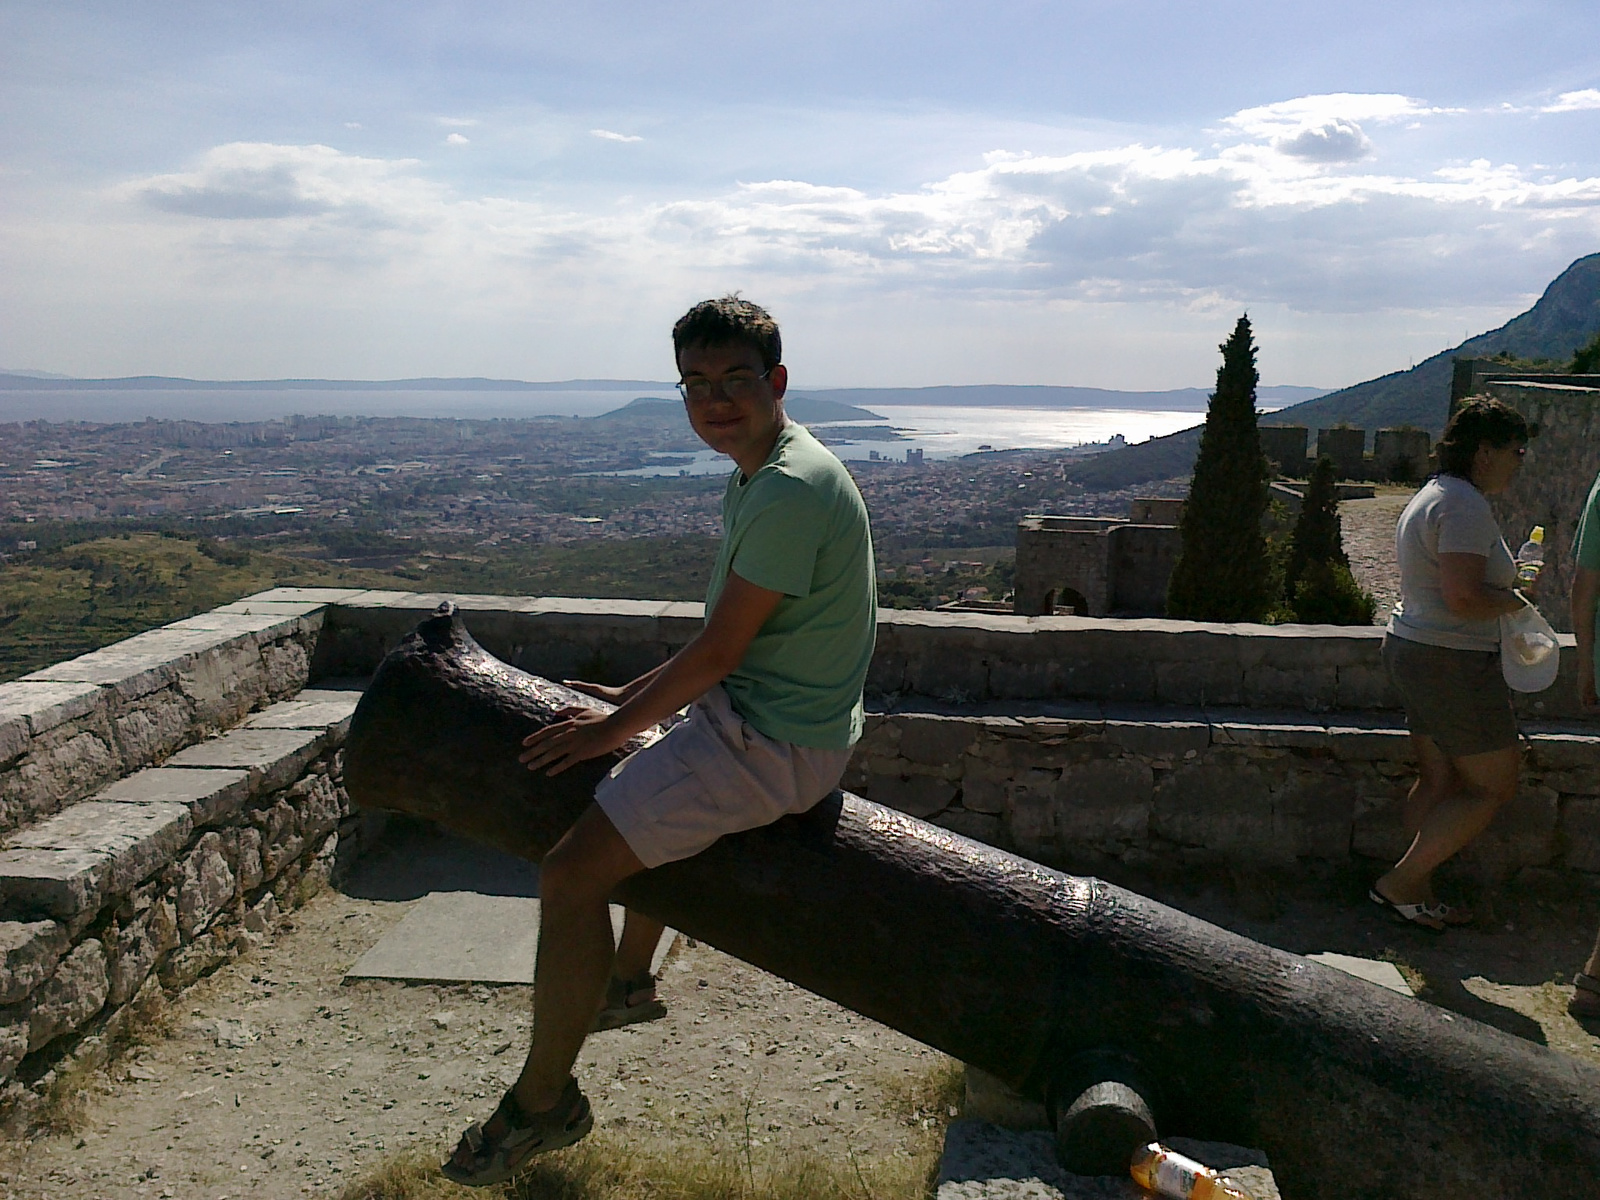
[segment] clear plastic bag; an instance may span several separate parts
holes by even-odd
[[[1529,605],[1515,613],[1502,616],[1500,620],[1502,675],[1513,690],[1526,693],[1544,691],[1555,682],[1560,666],[1559,639],[1554,629],[1535,606]]]

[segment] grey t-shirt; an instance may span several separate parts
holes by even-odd
[[[1486,558],[1485,582],[1493,587],[1512,588],[1517,569],[1485,496],[1467,480],[1453,475],[1440,475],[1426,483],[1411,500],[1399,518],[1396,540],[1402,597],[1387,627],[1397,637],[1440,647],[1470,650],[1498,650],[1500,643],[1499,619],[1470,620],[1454,615],[1444,601],[1438,561],[1441,553],[1469,553]]]

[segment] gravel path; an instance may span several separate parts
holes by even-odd
[[[1400,594],[1394,539],[1398,517],[1414,493],[1414,489],[1381,486],[1375,498],[1344,501],[1339,506],[1344,548],[1349,558],[1352,572],[1360,584],[1372,594],[1376,602],[1374,624],[1385,625]]]

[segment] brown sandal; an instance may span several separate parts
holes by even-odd
[[[535,1155],[569,1146],[584,1137],[594,1125],[591,1107],[574,1080],[570,1078],[556,1106],[545,1112],[528,1114],[509,1088],[498,1105],[495,1115],[501,1116],[508,1128],[492,1142],[484,1131],[487,1123],[468,1126],[451,1158],[441,1166],[441,1172],[453,1182],[479,1188],[504,1182],[525,1170]]]
[[[590,1032],[598,1032],[662,1018],[667,1014],[666,1006],[656,997],[656,978],[647,971],[627,981],[613,978],[609,982],[604,1006],[597,1016]]]

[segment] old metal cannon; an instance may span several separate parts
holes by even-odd
[[[1102,881],[1067,876],[853,796],[838,793],[804,816],[721,840],[699,856],[640,874],[619,889],[618,900],[723,950],[1065,1107],[1078,1095],[1085,1058],[1109,1054],[1132,1067],[1159,1125],[1170,1132],[1263,1147],[1286,1197],[1448,1198],[1580,1195],[1600,1155],[1600,1069],[1236,935]],[[565,703],[588,699],[506,665],[479,648],[446,605],[386,658],[356,711],[346,749],[345,778],[352,800],[363,806],[409,813],[526,858],[538,860],[581,812],[610,761],[596,761],[552,779],[527,772],[515,759],[520,739]]]

